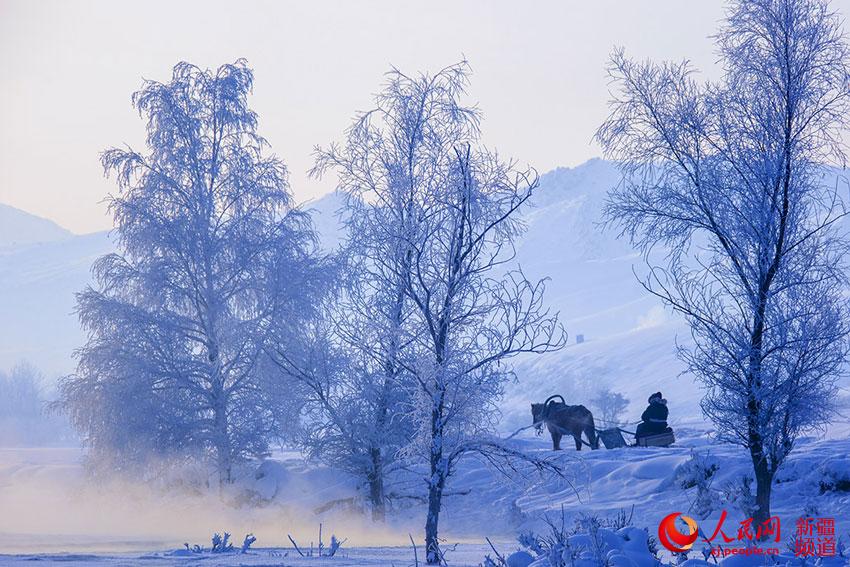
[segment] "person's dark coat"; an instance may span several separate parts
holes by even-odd
[[[666,400],[662,398],[660,392],[649,397],[649,405],[643,413],[641,417],[642,421],[638,426],[636,432],[637,437],[657,434],[665,432],[668,430],[667,420],[669,413]]]

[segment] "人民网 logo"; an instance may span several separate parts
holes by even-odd
[[[676,553],[681,553],[690,549],[698,537],[698,533],[697,524],[695,520],[676,511],[662,519],[659,525],[658,532],[659,540],[665,548]],[[688,528],[688,534],[681,533],[676,526],[676,520],[679,516],[684,521]]]

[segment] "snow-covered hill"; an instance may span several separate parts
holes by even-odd
[[[23,245],[41,242],[51,242],[70,238],[73,234],[51,221],[28,213],[8,205],[0,204],[0,248],[8,246]]]
[[[507,387],[503,408],[503,430],[511,430],[527,424],[530,418],[529,404],[557,393],[564,395],[570,403],[587,405],[597,391],[606,387],[622,393],[632,401],[628,416],[637,418],[645,405],[647,396],[659,388],[670,401],[672,424],[703,423],[698,406],[699,396],[691,379],[678,376],[682,367],[674,355],[675,339],[686,340],[690,337],[681,321],[666,313],[657,300],[641,289],[632,269],[641,270],[643,260],[628,244],[600,226],[606,193],[619,182],[619,173],[615,165],[605,160],[593,159],[575,168],[559,168],[541,176],[539,189],[524,217],[526,230],[517,244],[517,262],[530,278],[547,278],[547,303],[558,312],[570,336],[570,345],[560,352],[541,356],[524,357],[517,361],[517,382]],[[324,249],[332,250],[342,239],[337,213],[344,202],[339,194],[331,194],[310,204]],[[583,343],[575,344],[579,335],[583,336]]]
[[[530,278],[548,278],[546,296],[548,305],[559,314],[570,336],[570,346],[557,353],[519,358],[516,362],[517,382],[507,386],[503,403],[503,430],[508,431],[529,424],[531,402],[542,401],[550,395],[560,393],[571,403],[588,405],[596,392],[605,387],[620,392],[632,401],[628,416],[636,420],[651,393],[660,389],[670,401],[672,424],[702,424],[698,392],[690,378],[678,376],[683,366],[675,357],[675,340],[685,341],[690,338],[682,322],[665,311],[656,299],[647,294],[639,284],[633,270],[641,270],[643,261],[627,242],[617,238],[615,233],[600,226],[604,202],[608,191],[618,183],[620,176],[614,163],[594,158],[577,168],[559,168],[541,176],[539,189],[524,217],[526,230],[517,244],[517,262]],[[333,249],[341,240],[337,212],[342,205],[342,198],[335,193],[310,204],[325,249]],[[580,334],[584,342],[576,344]]]
[[[67,373],[72,369],[72,351],[81,345],[83,337],[75,313],[75,293],[82,290],[89,281],[92,262],[101,255],[114,249],[106,232],[78,236],[69,234],[61,239],[0,247],[0,368],[8,368],[22,360],[27,360],[41,370],[48,378]]]
[[[673,314],[639,285],[638,276],[647,269],[643,257],[613,230],[604,230],[600,225],[607,192],[619,182],[620,176],[614,163],[593,159],[574,169],[560,168],[542,176],[534,207],[526,216],[527,230],[518,243],[517,258],[529,277],[550,277],[547,293],[548,303],[558,311],[571,338],[570,345],[559,352],[521,358],[517,364],[517,382],[506,387],[502,425],[505,431],[529,424],[531,401],[542,401],[552,394],[561,393],[570,403],[587,405],[597,391],[605,387],[622,393],[632,402],[626,416],[631,423],[637,421],[651,393],[660,390],[669,401],[671,426],[703,426],[705,422],[699,407],[702,391],[691,375],[682,373],[684,367],[675,354],[676,344],[688,345],[691,341],[690,333],[682,318]],[[848,182],[846,171],[824,170],[824,183],[837,186],[842,195],[847,196]],[[829,437],[845,436],[850,427],[846,417],[829,429]],[[847,403],[850,379],[843,377],[842,399]],[[583,335],[584,342],[577,344],[578,335]]]
[[[570,345],[556,353],[516,359],[517,382],[507,385],[503,402],[502,431],[512,431],[530,423],[530,403],[542,401],[552,394],[563,394],[569,403],[589,405],[596,392],[605,388],[622,393],[632,402],[624,418],[637,422],[650,394],[660,390],[669,401],[671,426],[706,426],[700,407],[701,390],[675,355],[676,343],[686,345],[692,340],[686,324],[640,286],[637,275],[645,271],[645,261],[625,239],[618,239],[616,231],[601,226],[603,208],[608,191],[619,183],[620,175],[614,163],[594,158],[576,168],[559,168],[541,176],[539,189],[524,217],[526,230],[517,243],[517,261],[529,278],[547,278],[546,304],[559,313],[570,336]],[[341,196],[332,194],[311,204],[324,247],[331,250],[341,241],[337,212],[343,204]],[[827,183],[848,183],[840,171],[827,171]],[[843,435],[850,426],[844,422],[832,428],[832,435]]]
[[[535,278],[548,277],[546,302],[558,312],[570,336],[570,344],[560,352],[521,358],[517,364],[517,382],[508,386],[505,398],[503,427],[509,429],[527,425],[530,419],[529,403],[542,401],[552,394],[563,394],[569,403],[588,405],[596,392],[604,388],[623,393],[631,402],[627,417],[636,422],[651,393],[660,390],[669,401],[672,425],[702,423],[698,394],[689,376],[678,377],[683,365],[675,357],[675,340],[686,341],[690,337],[682,321],[665,312],[658,300],[645,292],[634,275],[643,269],[643,258],[624,240],[618,239],[616,233],[601,226],[603,207],[608,191],[620,181],[619,171],[611,162],[595,159],[575,168],[560,168],[542,176],[533,207],[525,216],[527,229],[517,245],[517,259],[528,276]]]

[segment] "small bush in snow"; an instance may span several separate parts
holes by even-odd
[[[519,543],[534,553],[539,561],[544,559],[549,563],[543,563],[543,565],[559,566],[572,565],[577,556],[569,541],[570,537],[575,534],[576,528],[572,529],[567,528],[565,515],[562,509],[560,519],[554,519],[548,515],[544,517],[544,521],[548,527],[548,533],[538,535],[532,532],[521,534],[518,539]]]
[[[230,541],[230,534],[225,531],[223,536],[217,533],[214,534],[212,538],[212,542],[211,553],[220,553],[233,551],[233,546]]]
[[[250,533],[245,536],[243,543],[241,547],[241,553],[246,553],[254,542],[256,541],[256,537]]]
[[[625,527],[631,526],[634,513],[634,505],[632,505],[631,510],[627,513],[625,509],[621,509],[615,516],[609,517],[604,517],[599,520],[601,526],[614,530],[618,530]]]
[[[183,554],[189,552],[197,554],[202,554],[207,552],[214,553],[228,553],[236,551],[233,544],[230,540],[231,534],[224,531],[222,535],[218,533],[214,533],[211,539],[211,548],[208,550],[202,546],[196,544],[191,546],[189,543],[184,543],[186,550]],[[256,542],[256,537],[250,533],[246,535],[240,548],[240,553],[246,553],[254,542]]]
[[[841,459],[830,459],[818,466],[817,475],[819,479],[818,483],[820,495],[829,492],[850,492],[850,460],[845,458]]]
[[[723,499],[726,503],[735,505],[745,517],[752,517],[755,511],[756,501],[752,489],[753,478],[748,475],[742,475],[736,480],[725,483],[722,489]]]
[[[585,516],[577,519],[573,528],[567,528],[563,512],[559,520],[548,517],[544,519],[549,528],[548,532],[541,535],[530,533],[521,534],[518,539],[519,543],[537,557],[529,567],[631,567],[635,565],[654,565],[658,563],[657,548],[646,530],[630,526],[631,515],[627,516],[624,511],[614,518],[601,518],[594,516]]]
[[[702,455],[692,451],[690,459],[678,467],[675,473],[675,478],[678,485],[684,490],[696,488],[696,494],[692,508],[693,513],[701,519],[708,517],[714,509],[716,500],[715,492],[711,488],[712,480],[719,467],[716,463],[710,461],[709,455]]]
[[[541,544],[541,540],[532,532],[528,532],[526,533],[521,533],[517,539],[521,546],[530,550],[536,555],[543,555],[545,551]]]
[[[201,546],[197,544],[190,546],[190,544],[186,542],[183,543],[185,544],[183,544],[188,552],[197,553],[203,553],[205,549]]]
[[[708,454],[702,455],[692,450],[690,459],[678,467],[675,473],[675,477],[678,484],[682,489],[686,490],[704,484],[712,478],[719,468],[717,464],[710,461]]]

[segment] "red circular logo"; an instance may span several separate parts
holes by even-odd
[[[660,523],[658,530],[659,541],[670,551],[678,553],[684,552],[690,549],[698,537],[698,531],[696,521],[689,517],[678,512],[667,515]],[[676,518],[681,517],[689,529],[687,534],[681,533],[675,525]]]

